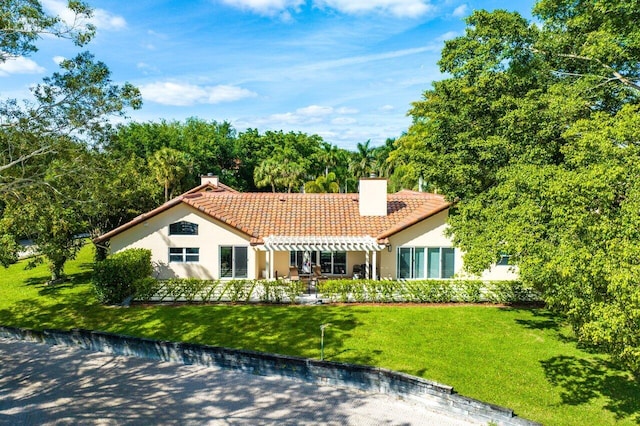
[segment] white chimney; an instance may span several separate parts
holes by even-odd
[[[202,175],[201,178],[201,185],[209,183],[216,187],[218,186],[219,180],[218,176],[211,173],[206,174],[208,175]]]
[[[360,216],[387,216],[387,178],[361,178],[359,182],[359,210]]]

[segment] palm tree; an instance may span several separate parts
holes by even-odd
[[[325,176],[320,176],[316,178],[316,180],[307,182],[304,187],[306,193],[338,193],[340,188],[338,182],[337,182],[335,173],[330,172]]]
[[[368,141],[363,144],[361,143],[357,143],[357,151],[354,155],[352,166],[352,171],[356,177],[365,177],[369,176],[374,169],[375,158],[374,155],[374,149],[370,147],[370,140],[366,140]]]
[[[320,161],[324,164],[325,168],[324,174],[326,177],[329,173],[329,170],[335,168],[338,162],[338,147],[329,143],[323,141],[322,144],[319,157]]]
[[[276,193],[276,186],[279,182],[280,177],[282,173],[282,164],[274,158],[269,158],[262,161],[254,170],[254,182],[257,188],[271,186],[272,192]]]
[[[173,193],[175,188],[179,183],[182,178],[190,172],[192,165],[187,155],[180,151],[168,147],[164,147],[154,153],[149,162],[149,165],[157,181],[164,186],[164,197],[166,202],[173,197]]]

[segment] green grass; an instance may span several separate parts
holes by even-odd
[[[544,309],[479,306],[235,306],[221,305],[205,306],[109,307],[98,305],[89,285],[92,256],[89,246],[82,250],[77,260],[68,263],[66,270],[72,281],[56,286],[47,286],[48,271],[45,265],[25,272],[23,262],[0,271],[0,324],[38,329],[53,328],[59,329],[82,328],[177,341],[184,341],[317,358],[320,352],[320,324],[331,323],[325,333],[325,356],[328,360],[374,365],[408,373],[453,386],[461,394],[511,408],[520,416],[551,425],[617,424],[640,425],[640,385],[605,357],[578,348],[563,320]]]

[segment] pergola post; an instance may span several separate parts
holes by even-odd
[[[369,271],[370,271],[370,252],[368,249],[365,253],[365,270],[364,277],[367,279],[371,279]]]
[[[372,278],[373,280],[377,280],[377,251],[373,251],[373,257],[372,274]]]
[[[274,255],[274,251],[273,249],[269,249],[267,253],[268,253],[268,271],[269,269],[268,277],[269,279],[273,279],[275,274]]]

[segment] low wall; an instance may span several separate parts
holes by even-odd
[[[420,402],[437,409],[462,415],[484,422],[494,422],[501,425],[539,425],[534,422],[515,416],[512,410],[459,395],[451,387],[410,375],[376,367],[333,362],[203,345],[162,341],[77,329],[68,331],[54,330],[41,331],[0,326],[0,337],[74,347],[95,351],[165,361],[235,370],[257,375],[286,377],[313,383],[350,387],[372,392],[390,394]]]

